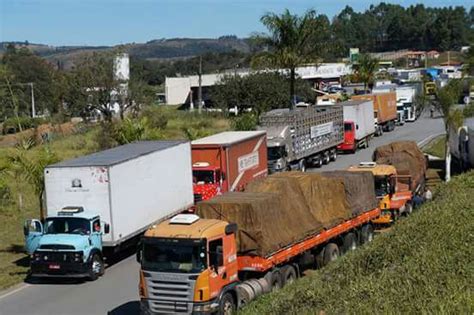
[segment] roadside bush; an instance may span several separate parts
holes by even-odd
[[[145,133],[146,118],[142,118],[141,120],[125,118],[121,123],[116,123],[113,132],[112,136],[117,143],[121,145],[137,141],[142,139]]]
[[[168,121],[169,120],[165,112],[159,108],[150,106],[150,107],[145,108],[140,116],[140,117],[148,119],[147,120],[148,124],[150,128],[164,129],[167,127]]]
[[[258,122],[258,116],[252,113],[246,113],[237,117],[232,120],[232,126],[234,130],[241,131],[246,131],[255,130],[257,126]]]
[[[101,122],[99,127],[94,137],[94,142],[98,143],[97,144],[97,148],[100,150],[103,150],[111,148],[117,146],[117,142],[114,137],[114,129],[115,127],[113,122]]]
[[[36,118],[26,117],[19,117],[18,119],[16,118],[10,118],[4,121],[3,123],[3,127],[2,134],[13,133],[19,132],[20,128],[19,129],[20,124],[23,130],[33,128],[35,128],[42,124],[44,124],[48,122],[45,118],[41,118],[37,117]]]

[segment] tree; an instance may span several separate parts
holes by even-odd
[[[276,72],[264,72],[260,73],[252,73],[246,76],[227,76],[223,78],[219,84],[212,90],[211,94],[216,106],[225,110],[233,108],[237,108],[239,113],[244,111],[249,108],[258,115],[263,112],[276,108],[286,107],[290,95],[287,86],[288,78],[285,76]],[[298,96],[303,100],[313,102],[315,99],[315,94],[308,83],[298,78],[295,83]]]
[[[437,103],[434,104],[442,114],[444,123],[446,136],[445,165],[446,174],[444,179],[449,182],[451,175],[451,156],[449,144],[450,136],[450,130],[456,130],[463,124],[463,114],[461,110],[455,108],[461,92],[461,80],[451,80],[446,86],[438,90],[437,97]]]
[[[355,71],[355,76],[357,80],[364,83],[364,89],[371,88],[371,85],[373,85],[375,79],[377,68],[378,70],[379,63],[378,59],[374,58],[367,54],[362,54],[359,58],[357,67]]]
[[[263,43],[269,50],[258,54],[253,58],[252,62],[254,66],[281,68],[285,69],[289,71],[290,90],[290,106],[295,105],[295,92],[296,70],[297,67],[307,63],[317,63],[320,59],[321,52],[326,42],[320,40],[329,33],[326,17],[318,16],[314,10],[309,10],[302,16],[293,15],[287,8],[283,14],[279,15],[272,13],[267,13],[261,17],[261,21],[271,34],[267,35],[257,35],[253,37],[255,41]]]
[[[11,170],[32,185],[39,202],[40,218],[45,219],[44,196],[44,170],[47,165],[57,162],[58,159],[54,153],[46,146],[41,151],[33,153],[28,149],[32,146],[19,147],[9,156],[10,166]]]

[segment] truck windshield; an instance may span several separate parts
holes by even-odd
[[[194,170],[193,173],[193,182],[196,184],[210,184],[214,183],[214,171],[208,170]]]
[[[285,154],[285,148],[282,146],[278,146],[274,147],[268,147],[267,152],[269,161],[270,160],[276,160],[282,158]]]
[[[185,240],[169,239],[155,240],[145,240],[143,246],[143,256],[142,265],[145,270],[164,272],[185,273],[197,273],[203,271],[206,267],[206,253],[205,242],[202,240]]]
[[[352,124],[350,123],[344,123],[344,131],[352,131]]]
[[[50,218],[46,219],[45,224],[45,234],[90,234],[90,221],[86,219],[80,218],[76,218],[70,217],[72,218]]]
[[[390,184],[388,178],[385,176],[377,176],[376,175],[374,185],[375,183],[375,188],[376,196],[378,197],[382,197],[390,193]]]

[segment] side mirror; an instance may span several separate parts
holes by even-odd
[[[24,236],[28,236],[29,234],[29,222],[27,222],[30,220],[25,221],[23,228],[23,230]]]
[[[136,259],[137,262],[141,264],[142,260],[142,255],[143,251],[142,242],[140,241],[137,246]]]
[[[104,234],[109,234],[110,232],[110,225],[107,223],[105,223],[104,226]]]

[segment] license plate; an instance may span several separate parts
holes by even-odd
[[[60,265],[49,265],[49,269],[57,270],[60,269]]]

